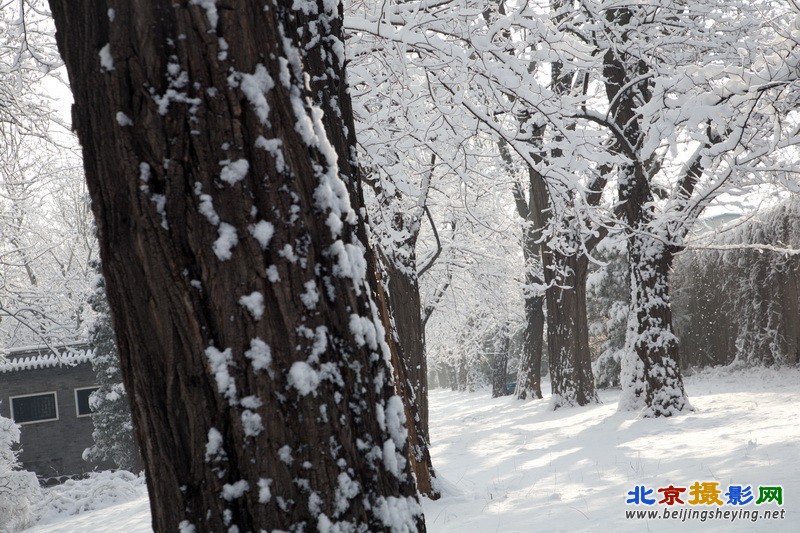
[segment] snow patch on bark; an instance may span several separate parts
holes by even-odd
[[[225,457],[225,452],[222,446],[223,440],[221,433],[215,428],[210,428],[208,432],[207,441],[205,449],[205,462],[216,459]]]
[[[244,353],[245,357],[251,361],[251,364],[256,371],[263,370],[270,370],[270,367],[272,359],[270,346],[259,338],[253,338],[250,342],[250,348]]]
[[[328,252],[334,259],[333,271],[334,275],[341,277],[347,277],[353,280],[356,294],[360,296],[361,288],[365,284],[367,265],[362,247],[352,244],[346,244],[340,240],[336,240],[329,248]]]
[[[275,265],[270,265],[266,270],[267,279],[272,283],[276,283],[280,281],[280,277]]]
[[[398,395],[393,395],[387,400],[385,410],[385,418],[386,428],[395,444],[398,449],[402,449],[406,442],[408,433],[404,425],[407,422],[402,400]]]
[[[218,226],[220,222],[220,219],[213,206],[213,201],[211,196],[207,194],[201,194],[199,197],[200,202],[198,208],[198,212],[204,216],[213,226]]]
[[[264,429],[261,417],[260,415],[248,409],[247,409],[242,412],[241,416],[244,432],[246,436],[258,436]]]
[[[422,508],[415,497],[397,497],[391,496],[386,498],[380,497],[374,510],[375,516],[379,518],[387,529],[393,533],[403,533],[417,531],[416,517],[422,515]]]
[[[236,393],[237,394],[236,386],[233,378],[229,372],[228,367],[233,366],[232,353],[230,347],[221,352],[216,347],[210,346],[205,351],[211,370],[214,374],[218,390],[222,394],[228,399],[231,406],[237,403]]]
[[[291,367],[289,371],[288,380],[289,385],[293,387],[303,396],[313,393],[316,394],[316,389],[320,382],[320,378],[319,373],[310,366],[307,362],[301,361],[296,361]]]
[[[274,234],[274,227],[271,223],[264,220],[261,220],[255,224],[250,226],[249,230],[251,234],[258,242],[262,250],[266,250]]]
[[[316,285],[314,281],[309,281],[304,284],[305,291],[299,295],[302,302],[307,309],[311,310],[315,309],[317,304],[319,301],[319,294],[317,290]]]
[[[261,478],[257,484],[259,488],[259,503],[263,504],[268,503],[271,499],[271,493],[269,487],[273,480],[265,478]]]
[[[111,71],[115,70],[114,63],[111,53],[110,44],[107,44],[102,47],[98,53],[100,61],[101,68],[106,71]]]
[[[126,127],[131,126],[134,124],[131,118],[126,115],[125,113],[120,111],[116,113],[116,121],[120,127]]]
[[[224,38],[220,37],[218,40],[218,46],[219,50],[217,56],[218,61],[223,61],[227,59],[227,53],[229,46],[227,42]]]
[[[394,475],[394,476],[399,478],[401,473],[399,467],[396,454],[396,448],[392,439],[387,439],[384,443],[382,452],[385,469]]]
[[[282,149],[282,139],[267,139],[260,135],[255,142],[255,146],[264,150],[271,154],[275,161],[276,169],[279,173],[283,173],[286,169],[286,165],[284,155]]]
[[[261,292],[255,291],[247,295],[241,296],[238,302],[241,306],[247,309],[254,319],[257,321],[263,317],[265,309],[264,302],[264,298]]]
[[[220,179],[232,185],[244,179],[246,176],[249,169],[249,162],[245,159],[240,159],[235,161],[227,160],[219,161],[222,168],[220,175]]]
[[[274,88],[275,84],[264,65],[257,64],[253,73],[234,72],[227,78],[228,84],[232,89],[238,87],[245,96],[262,124],[269,125],[269,116],[270,108],[265,95]]]
[[[219,18],[218,11],[216,5],[216,0],[191,0],[190,4],[199,6],[205,10],[209,23],[211,27],[211,31],[216,31],[218,23]]]
[[[221,495],[223,499],[230,501],[237,499],[243,496],[244,492],[249,491],[249,483],[245,480],[239,480],[232,484],[224,484]]]
[[[221,222],[218,227],[218,237],[213,246],[213,250],[220,261],[224,261],[230,259],[232,256],[232,250],[238,243],[238,235],[235,227],[225,222]]]
[[[367,345],[371,350],[377,350],[378,346],[377,339],[377,333],[375,325],[370,319],[356,314],[351,314],[349,324],[350,331],[359,347]]]
[[[349,508],[349,501],[357,496],[361,491],[359,483],[351,478],[347,473],[342,472],[338,475],[337,482],[337,486],[335,490],[335,496],[336,510],[335,515],[339,515],[344,512]]]
[[[286,464],[291,465],[293,461],[292,452],[292,448],[287,445],[283,445],[278,451],[279,459]]]

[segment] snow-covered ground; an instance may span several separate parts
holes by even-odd
[[[595,531],[800,531],[800,371],[758,370],[746,373],[708,371],[686,379],[687,392],[697,413],[668,419],[638,419],[635,413],[616,413],[617,391],[601,393],[603,405],[550,412],[545,401],[520,403],[510,398],[486,400],[485,395],[435,391],[431,394],[432,450],[435,467],[457,493],[425,505],[428,531],[468,532]],[[738,521],[710,519],[705,522],[661,519],[666,505],[625,505],[636,484],[655,489],[671,485],[688,488],[695,482],[717,482],[724,493],[729,485],[752,485],[757,498],[759,485],[783,485],[785,520]],[[626,519],[625,510],[657,509],[660,517],[655,520]],[[775,504],[750,504],[743,509],[779,509]],[[712,509],[718,506],[685,505],[693,509]],[[723,505],[721,510],[734,510],[738,507]],[[663,499],[656,490],[651,495]]]
[[[486,392],[464,393],[436,390],[431,393],[432,454],[435,465],[445,487],[445,496],[436,502],[424,501],[428,532],[489,533],[580,531],[800,531],[800,370],[762,370],[734,373],[714,369],[686,379],[687,391],[697,413],[670,419],[639,419],[635,413],[616,413],[617,391],[601,392],[602,405],[550,412],[546,401],[517,402],[510,397],[490,400]],[[759,486],[783,486],[783,504],[767,503],[737,507],[729,505],[626,505],[629,491],[642,484],[660,501],[657,489],[671,485],[689,488],[695,483],[715,483],[724,494],[730,485],[750,485],[757,499]],[[127,502],[76,515],[52,514],[29,532],[150,532],[146,493],[140,484],[137,497]],[[662,518],[665,511],[681,507],[692,510],[757,511],[785,509],[784,519],[719,518],[679,520]],[[656,510],[658,519],[625,518],[626,510]],[[683,501],[691,500],[688,489],[682,496]]]

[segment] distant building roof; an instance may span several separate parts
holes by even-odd
[[[694,230],[695,232],[700,234],[719,229],[729,223],[742,217],[742,214],[738,213],[722,213],[719,214],[699,219],[696,224]]]
[[[52,348],[47,346],[38,346],[15,348],[0,356],[0,373],[12,372],[16,371],[63,366],[71,366],[90,361],[95,353],[87,343]]]

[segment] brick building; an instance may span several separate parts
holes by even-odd
[[[14,420],[20,425],[22,450],[19,457],[24,468],[35,473],[44,481],[79,475],[90,471],[112,468],[112,464],[90,463],[82,459],[83,450],[93,444],[92,435],[93,427],[89,407],[89,395],[97,388],[95,376],[91,366],[92,351],[87,345],[59,348],[57,353],[48,348],[21,348],[10,351],[0,362],[0,415]]]

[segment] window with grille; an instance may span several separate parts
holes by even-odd
[[[11,412],[14,421],[20,424],[58,420],[58,410],[56,392],[46,392],[36,394],[13,397],[10,398]]]

